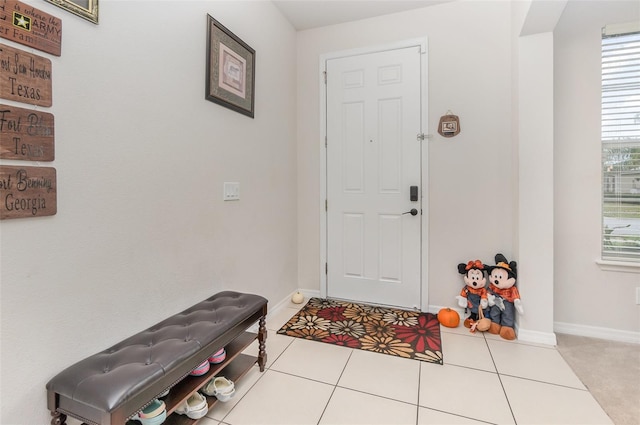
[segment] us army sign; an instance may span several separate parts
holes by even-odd
[[[61,57],[62,23],[61,19],[46,13],[29,5],[16,0],[0,0],[0,37]]]

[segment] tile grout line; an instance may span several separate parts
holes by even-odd
[[[279,371],[274,369],[270,369],[272,372],[286,375],[313,382],[315,382],[326,385],[330,385],[334,387],[330,396],[317,423],[319,424],[336,389],[339,388],[379,398],[412,406],[419,408],[420,405],[409,402],[371,393],[364,391],[339,385],[339,382],[348,364],[355,349],[351,349],[351,352],[338,378],[338,382],[335,384],[330,384],[326,382],[287,372]],[[418,360],[421,367],[424,362]]]
[[[518,425],[513,408],[510,403],[510,399],[503,381],[501,377],[506,377],[548,385],[553,385],[554,387],[565,388],[568,390],[577,390],[581,392],[586,392],[593,395],[587,386],[579,379],[580,383],[586,388],[577,388],[563,384],[559,384],[520,376],[506,373],[499,373],[497,366],[497,362],[491,348],[492,344],[496,350],[496,354],[501,357],[502,350],[501,346],[514,343],[494,338],[487,334],[482,334],[480,337],[484,338],[485,345],[488,349],[493,367],[493,371],[468,366],[452,364],[446,364],[452,366],[489,373],[494,373],[497,375],[511,413],[513,422]],[[286,344],[284,348],[267,369],[272,372],[280,373],[302,379],[327,385],[332,385],[333,387],[328,398],[316,423],[318,425],[321,423],[330,403],[335,395],[338,387],[351,391],[405,404],[407,408],[414,403],[370,393],[366,391],[354,389],[340,385],[340,382],[352,357],[356,350],[351,349],[335,384],[301,376],[296,373],[281,372],[271,368],[291,346],[296,339],[295,338]],[[479,419],[420,405],[420,399],[421,395],[420,390],[422,382],[421,378],[423,362],[427,364],[430,362],[420,361],[417,359],[412,359],[419,362],[419,373],[417,378],[418,384],[418,392],[415,412],[416,412],[415,424],[418,425],[420,418],[420,407],[430,410],[482,422],[490,424],[492,422],[486,422]],[[559,352],[560,351],[552,347],[539,347],[533,344],[522,344],[516,341],[517,344],[524,346],[549,349]],[[515,404],[517,399],[518,391],[511,391],[511,395]],[[251,385],[247,392],[252,391],[256,383],[265,375],[261,374],[256,382]],[[229,411],[219,425],[230,425],[224,421],[230,412]],[[428,373],[428,368],[433,366],[425,366],[425,373]],[[426,377],[425,386],[429,381],[429,376]],[[276,330],[270,329],[269,333],[273,332],[277,334]],[[466,334],[462,336],[470,338],[475,338]],[[461,334],[450,332],[451,335],[461,335]],[[238,403],[246,396],[246,392],[238,402]],[[595,401],[602,407],[596,398]],[[563,362],[568,363],[564,358],[563,357]],[[237,403],[231,409],[235,409]],[[609,418],[611,418],[607,412],[605,412]],[[517,404],[515,409],[518,410]],[[317,406],[322,408],[322,405]],[[411,424],[413,421],[409,421]]]
[[[338,387],[338,384],[349,362],[354,351],[352,348],[349,356],[346,361],[340,374],[327,401],[319,418],[318,417],[317,425],[319,425],[333,396],[335,392]],[[307,379],[309,378],[304,378]]]
[[[264,372],[260,372],[260,374],[258,378],[237,401],[231,408],[222,418],[219,422],[220,424],[224,423],[224,421],[238,405],[247,395],[254,387],[264,376],[264,374],[270,369],[266,368]],[[212,418],[208,417],[213,420],[218,420],[213,418]]]
[[[333,386],[332,392],[331,393],[323,409],[321,414],[316,423],[316,425],[319,425],[322,420],[322,419],[335,392],[337,388],[337,386]]]
[[[347,387],[339,386],[341,385],[336,385],[337,388],[345,389],[346,390],[356,392],[362,394],[368,395],[374,397],[383,399],[391,401],[408,405],[412,406],[416,406],[415,405],[414,403],[396,399],[390,397],[377,394],[375,394],[360,390]]]
[[[420,402],[420,390],[421,386],[422,366],[422,361],[419,365],[418,378],[418,390],[416,404],[416,425],[418,425],[419,418]],[[442,338],[441,340],[441,352],[443,348],[442,345]],[[443,366],[444,364],[444,358],[443,360]]]
[[[221,425],[224,421],[229,415],[246,396],[264,376],[267,371],[271,370],[271,366],[266,366],[265,364],[265,368],[264,372],[260,372],[258,379],[252,384],[238,401],[234,405],[222,418],[219,422]],[[293,342],[292,340],[279,355],[275,358],[271,364],[272,365],[279,359],[286,350]],[[267,336],[269,331],[271,329],[267,329]],[[209,419],[216,420],[213,417]],[[268,352],[267,355],[268,357]]]
[[[534,379],[515,375],[508,374],[497,374],[503,376],[526,381],[534,382],[557,387],[584,392],[591,393],[587,387],[583,389],[561,384]]]
[[[475,418],[476,417],[465,416],[460,414],[454,413],[447,411],[433,408],[429,407],[419,406],[425,409],[443,413],[447,415],[453,416],[470,420],[476,422],[492,425],[499,425],[499,424],[481,419]]]
[[[353,354],[356,349],[351,349],[349,356],[341,371],[336,384],[334,384],[330,395],[316,424],[319,425],[322,420],[330,402],[334,395],[338,387],[351,391],[400,403],[416,407],[416,425],[418,425],[420,404],[419,402],[420,396],[420,383],[421,375],[418,376],[418,388],[417,401],[414,403],[393,398],[370,393],[369,392],[341,386],[339,383]],[[489,348],[487,338],[482,335],[490,354],[494,370],[490,371],[467,366],[451,364],[451,366],[460,367],[467,369],[476,370],[487,373],[494,373],[497,375],[506,398],[506,393],[498,372],[497,371],[497,366]],[[272,371],[307,380],[327,385],[333,385],[326,382],[310,378],[293,373],[279,371],[274,369],[269,369]],[[445,411],[441,411],[442,413],[475,420],[480,420]],[[507,397],[507,402],[513,419],[515,424],[515,418]],[[424,361],[419,361],[419,371],[422,371],[422,363],[429,363]],[[291,346],[291,342],[278,358]],[[425,409],[439,411],[441,410],[425,407]],[[482,421],[480,422],[491,424],[491,422]],[[472,338],[472,336],[464,335],[463,336]],[[419,359],[412,359],[417,361]]]
[[[492,425],[496,425],[496,424],[476,418],[466,416],[451,412],[420,405],[420,390],[421,378],[422,366],[429,363],[420,360],[420,374],[418,380],[419,384],[418,389],[418,395],[417,412],[416,425],[418,425],[419,415],[419,409],[421,408],[439,412],[449,415],[451,415],[467,419]],[[451,364],[447,363],[448,366],[459,367],[467,369],[476,370],[481,372],[490,373],[495,373],[488,371],[469,367],[460,365]],[[444,361],[441,366],[445,365]]]
[[[499,372],[488,341],[485,335],[483,333],[483,337],[491,358],[493,364],[496,371],[497,376],[504,393],[506,401],[510,411],[515,424],[517,425],[518,423],[514,413],[508,396],[502,380],[501,375]]]

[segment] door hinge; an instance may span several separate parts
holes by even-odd
[[[324,82],[326,85],[327,81],[327,72],[325,71],[323,71],[323,76]]]
[[[327,148],[328,144],[328,140],[326,135],[325,137],[325,148]]]
[[[328,274],[328,263],[325,263],[325,274]]]
[[[325,199],[325,211],[328,211],[328,201],[329,200]]]

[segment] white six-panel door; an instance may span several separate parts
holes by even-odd
[[[335,298],[420,309],[421,291],[421,144],[416,138],[421,129],[421,58],[420,48],[416,46],[326,60],[326,125],[327,145],[326,149],[327,179],[327,296]],[[418,186],[419,196],[415,202],[410,199],[410,186]],[[418,215],[407,213],[416,208]]]

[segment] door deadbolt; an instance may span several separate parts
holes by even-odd
[[[418,200],[418,186],[410,186],[410,201],[415,202],[419,201]]]

